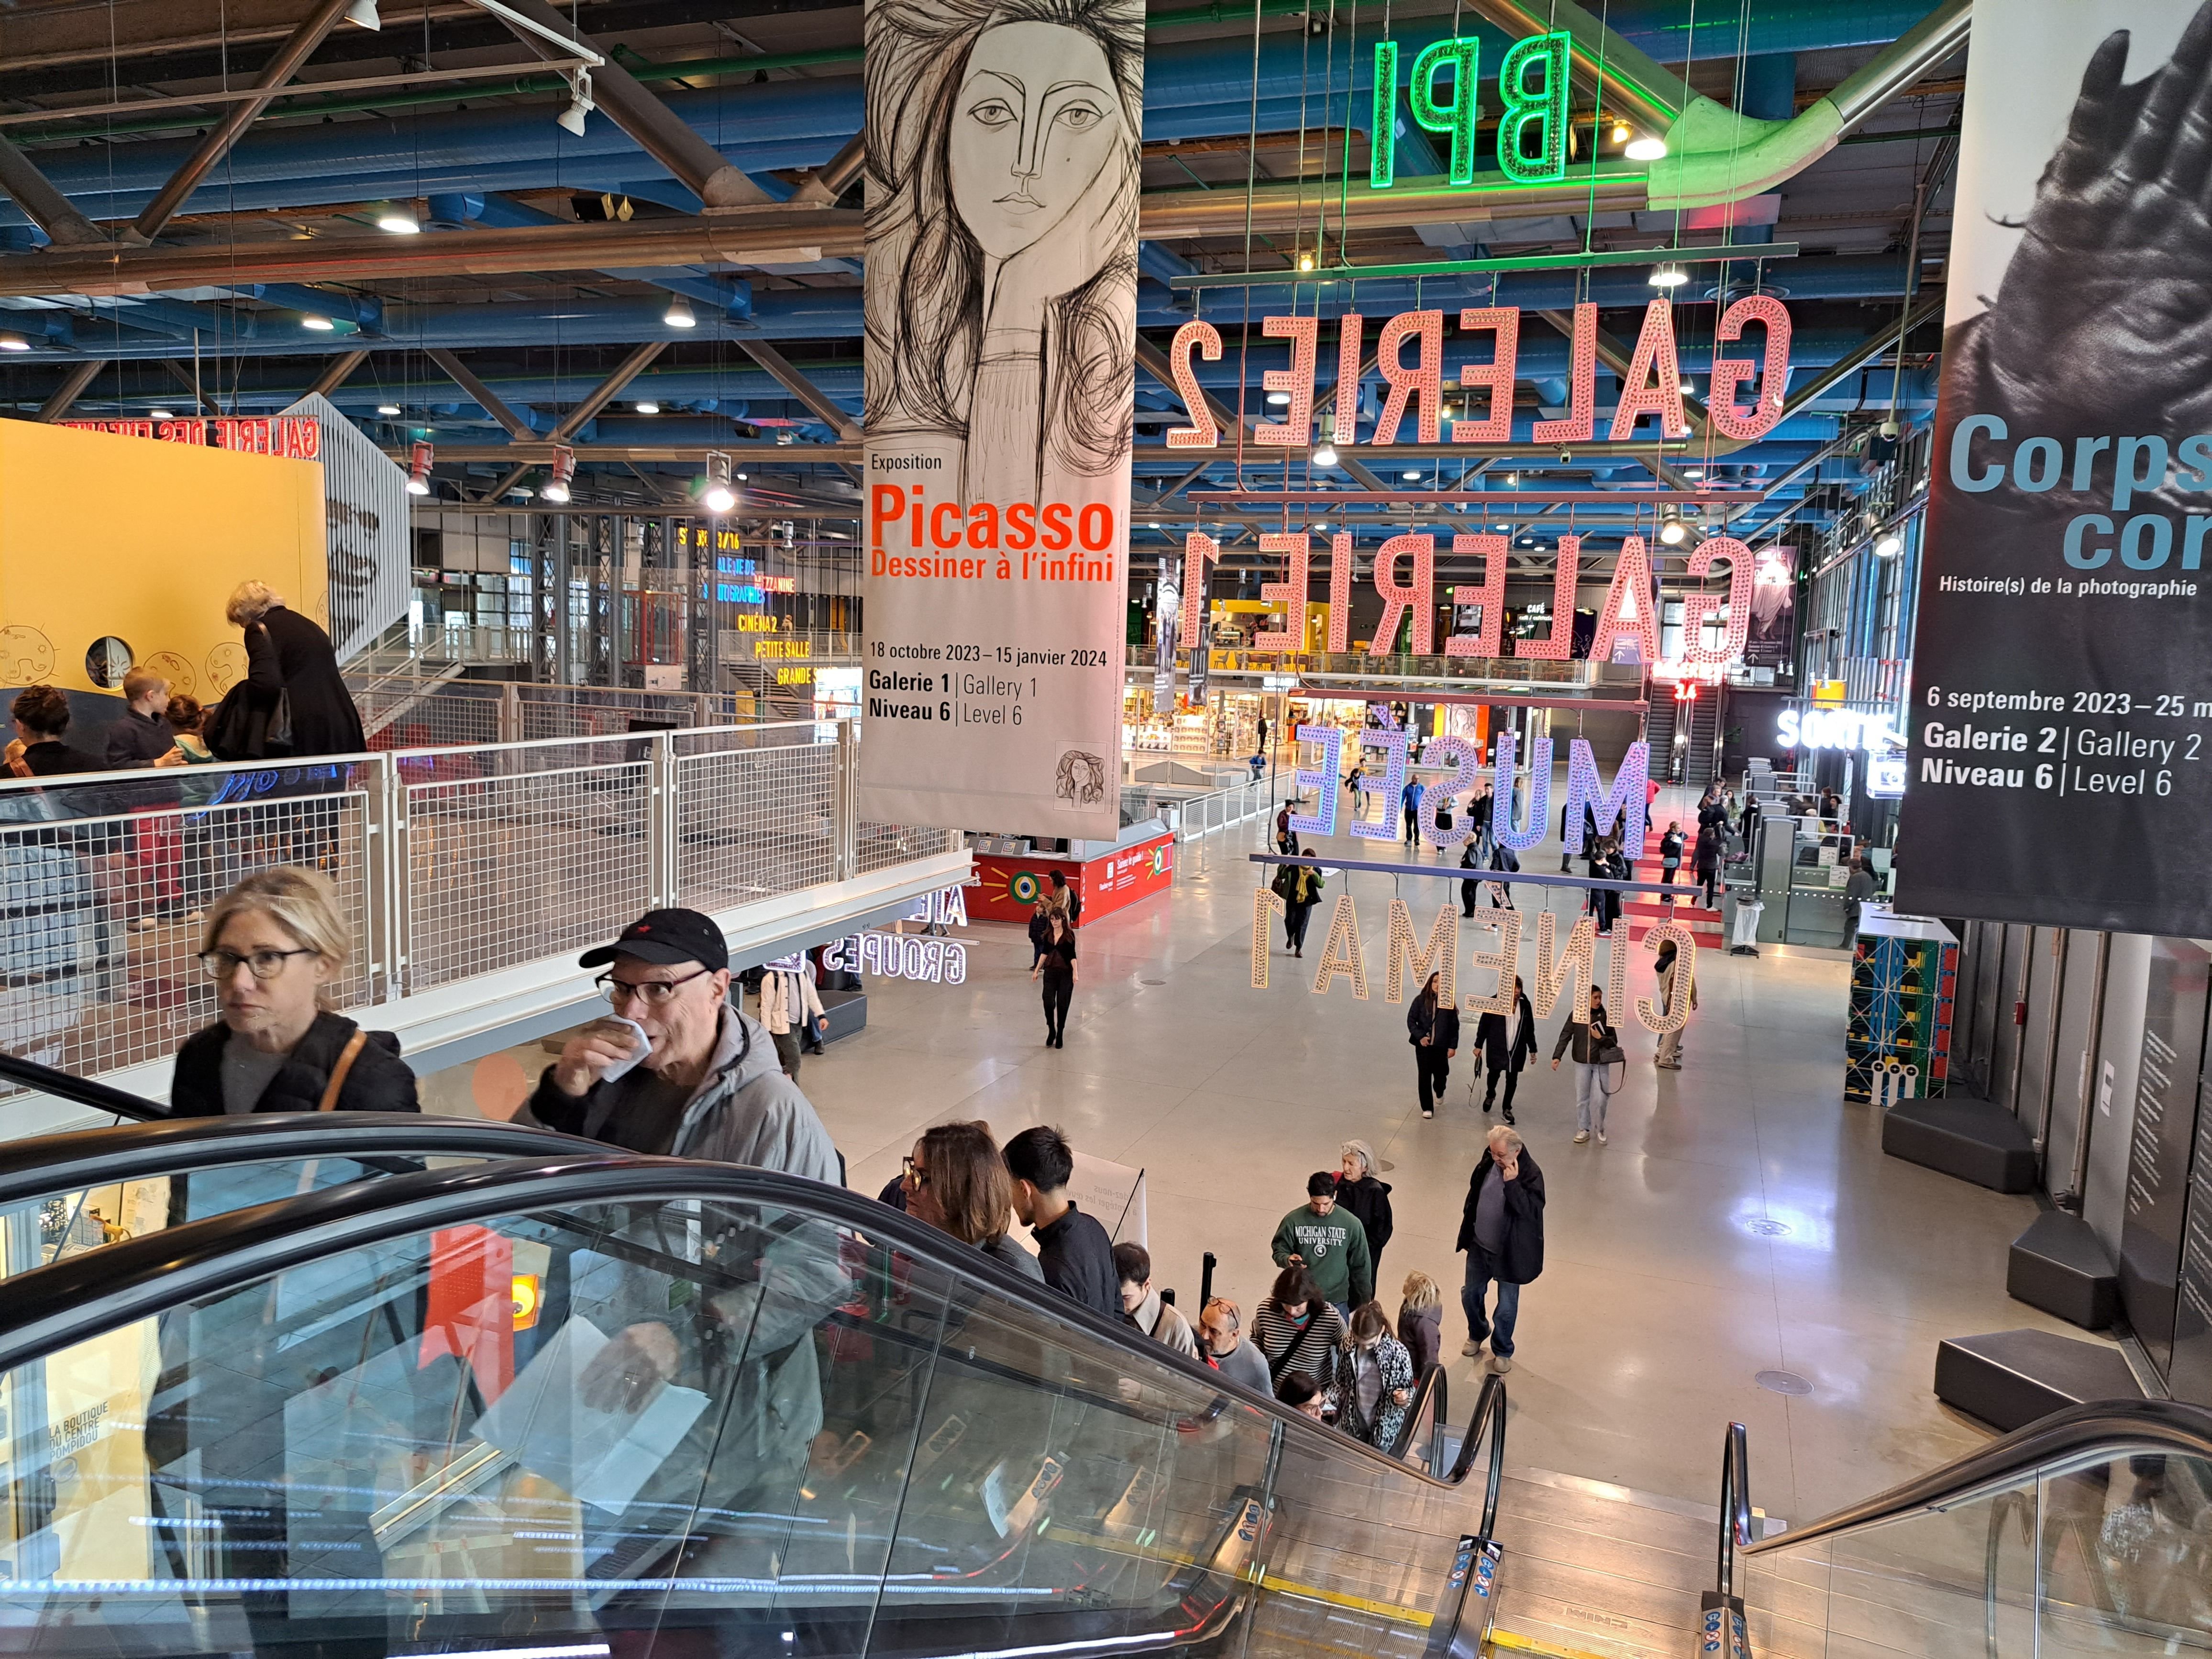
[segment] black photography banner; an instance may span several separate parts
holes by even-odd
[[[2212,814],[2212,572],[2203,568],[2212,499],[2212,0],[1980,0],[1969,68],[1909,726],[1909,775],[1897,845],[1899,907],[1925,914],[2169,934],[2212,933],[2212,883],[2205,879],[2198,842]]]

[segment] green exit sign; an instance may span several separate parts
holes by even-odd
[[[1500,110],[1496,157],[1499,172],[1516,185],[1558,182],[1565,177],[1571,39],[1563,31],[1524,38],[1508,50],[1498,73]],[[1461,36],[1432,43],[1415,57],[1408,79],[1408,109],[1415,125],[1450,141],[1449,180],[1458,186],[1474,182],[1480,109],[1478,89],[1480,42]],[[1397,43],[1385,40],[1375,46],[1370,184],[1379,190],[1393,186],[1399,97]],[[1438,82],[1449,76],[1449,97],[1439,99]]]

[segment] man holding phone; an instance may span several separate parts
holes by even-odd
[[[837,1153],[817,1114],[782,1068],[769,1032],[731,1003],[727,942],[712,920],[694,909],[648,911],[611,944],[584,952],[580,966],[606,969],[596,981],[613,1012],[585,1026],[570,1039],[528,1102],[528,1115],[544,1126],[635,1152],[743,1164],[842,1185]]]
[[[1516,1130],[1499,1124],[1489,1129],[1486,1149],[1471,1176],[1455,1248],[1468,1256],[1462,1299],[1470,1333],[1462,1353],[1479,1357],[1486,1340],[1492,1352],[1488,1370],[1500,1374],[1512,1370],[1520,1288],[1540,1275],[1543,1264],[1544,1178]],[[1498,1285],[1494,1313],[1486,1318],[1485,1304],[1491,1282]]]

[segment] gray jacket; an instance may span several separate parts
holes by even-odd
[[[826,1128],[801,1091],[781,1070],[772,1040],[761,1024],[733,1006],[725,1006],[717,1044],[705,1077],[687,1106],[667,1152],[671,1156],[751,1165],[841,1186],[838,1156]],[[605,1139],[605,1127],[623,1113],[635,1079],[643,1080],[643,1068],[594,1086],[581,1097],[570,1097],[556,1087],[549,1067],[527,1106],[527,1115],[544,1127],[592,1139]]]

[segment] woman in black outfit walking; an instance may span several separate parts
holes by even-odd
[[[1048,1024],[1047,1047],[1064,1048],[1064,1027],[1076,976],[1077,945],[1064,911],[1048,911],[1047,924],[1031,975],[1033,980],[1042,979],[1042,1000]]]
[[[1513,1103],[1518,1076],[1538,1050],[1533,1011],[1519,975],[1514,979],[1515,1012],[1511,1017],[1485,1012],[1478,1022],[1476,1042],[1487,1074],[1483,1110],[1486,1114],[1492,1109],[1500,1074],[1504,1077],[1504,1122],[1514,1125]]]
[[[1445,1094],[1449,1062],[1459,1042],[1459,1018],[1456,1007],[1439,995],[1440,974],[1431,974],[1409,1009],[1407,1021],[1410,1044],[1413,1046],[1417,1060],[1419,1095],[1424,1119],[1433,1118],[1435,1100]]]

